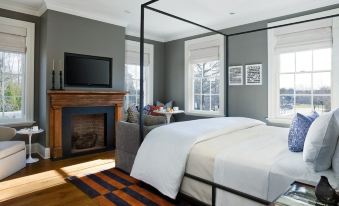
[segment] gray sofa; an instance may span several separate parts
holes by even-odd
[[[125,121],[121,121],[117,123],[116,136],[116,142],[115,159],[116,167],[128,173],[130,173],[137,152],[139,147],[139,125],[135,123],[130,123]],[[153,129],[162,125],[154,125],[152,126],[144,126],[144,134],[145,136]]]

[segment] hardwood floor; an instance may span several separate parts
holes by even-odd
[[[103,170],[111,168],[115,166],[114,155],[113,151],[81,156],[57,161],[47,160],[41,160],[37,163],[29,165],[29,164],[22,170],[0,182],[0,206],[6,205],[7,206],[64,206],[68,205],[77,206],[97,206],[96,202],[91,199],[73,185],[65,181],[65,178],[69,176],[76,176],[80,177],[90,173],[94,173]]]

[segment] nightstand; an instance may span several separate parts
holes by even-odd
[[[275,200],[271,205],[272,206],[327,206],[327,205],[318,201],[315,195],[315,186],[314,186],[299,182],[293,182],[287,192],[286,192]]]

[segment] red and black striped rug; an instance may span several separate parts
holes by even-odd
[[[67,179],[90,197],[97,200],[100,206],[109,206],[113,205],[120,206],[131,206],[129,205],[138,206],[169,206],[176,205],[160,194],[158,192],[143,184],[139,181],[124,173],[117,169],[113,168],[95,174],[91,174],[80,178],[74,177],[68,177]]]

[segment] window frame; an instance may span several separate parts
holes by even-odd
[[[25,90],[24,95],[25,101],[23,114],[25,118],[16,119],[12,119],[15,121],[6,121],[6,122],[2,119],[0,119],[0,125],[5,126],[22,126],[31,125],[35,123],[34,118],[34,72],[35,40],[35,23],[29,22],[13,19],[2,17],[0,17],[0,23],[12,26],[21,27],[26,29],[27,33],[26,37],[25,70],[24,78],[25,84],[24,83]]]
[[[225,85],[224,86],[225,78],[225,53],[224,49],[225,43],[224,44],[225,37],[216,33],[215,35],[212,35],[200,38],[185,41],[185,114],[192,115],[198,115],[215,117],[216,116],[225,116],[225,104],[224,106],[225,98],[225,89],[224,91]],[[211,111],[194,110],[194,105],[193,107],[194,99],[194,90],[193,86],[194,82],[193,83],[194,78],[192,72],[192,68],[190,62],[190,51],[195,49],[213,47],[218,46],[220,72],[219,99],[219,103],[220,107],[217,112]]]
[[[144,95],[144,105],[149,104],[153,105],[153,94],[154,74],[154,45],[152,44],[144,43],[144,53],[149,55],[150,60],[148,71],[144,70],[145,74],[144,80],[145,82],[144,91],[146,91],[146,95]],[[140,42],[136,41],[129,40],[125,40],[125,54],[129,51],[138,53],[140,56]],[[124,72],[126,72],[126,69],[127,61],[125,56],[125,65]],[[126,82],[126,75],[124,75],[124,85]],[[128,98],[128,94],[127,93],[126,98]]]
[[[268,71],[268,115],[267,120],[272,123],[275,123],[289,125],[291,122],[293,117],[283,117],[279,115],[279,111],[280,93],[279,88],[280,80],[279,59],[279,55],[283,52],[277,52],[274,48],[276,44],[276,37],[274,33],[274,29],[270,29],[267,31],[268,41],[268,68],[270,68]],[[332,59],[331,82],[331,109],[335,108],[339,106],[339,82],[339,40],[339,17],[334,17],[327,20],[331,22],[333,43],[332,46]],[[269,27],[291,23],[300,21],[328,16],[333,15],[339,13],[339,9],[335,9],[327,11],[321,12],[314,14],[298,17],[277,22],[269,23],[268,26]],[[314,48],[310,46],[309,50],[314,50]],[[302,49],[303,50],[307,50],[307,47]],[[304,25],[300,25],[301,29]],[[321,26],[319,23],[319,27]]]

